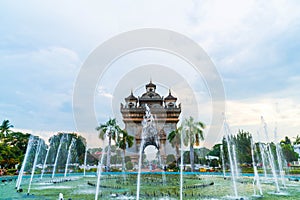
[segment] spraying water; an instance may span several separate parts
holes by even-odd
[[[84,177],[86,174],[87,160],[87,155],[88,149],[87,144],[85,150],[84,164]]]
[[[136,198],[137,200],[139,199],[140,191],[140,182],[141,174],[142,162],[142,158],[146,142],[155,145],[158,150],[159,156],[160,157],[159,145],[159,140],[156,128],[155,127],[153,114],[152,116],[150,109],[146,103],[145,108],[146,108],[145,115],[142,122],[142,132],[141,136],[142,140],[140,145],[139,158],[139,162],[138,167],[139,167],[138,171],[137,184],[137,189]],[[164,174],[163,172],[163,176],[164,178]]]
[[[64,177],[66,177],[69,163],[70,161],[71,156],[71,152],[72,148],[75,143],[76,139],[75,141],[75,138],[72,138],[71,142],[69,146],[67,159],[65,167]]]
[[[226,177],[225,166],[224,154],[223,145],[220,145],[220,149],[222,162],[223,175],[224,179]]]
[[[166,180],[165,169],[164,171],[165,168],[163,162],[162,164],[161,154],[160,156],[160,152],[159,150],[157,154],[158,156],[158,160],[161,167],[163,171],[162,170],[162,175],[163,185],[166,185]]]
[[[285,173],[283,168],[282,159],[283,161],[282,154],[282,150],[280,146],[281,145],[277,143],[276,146],[276,152],[278,163],[280,175],[281,181],[284,188],[286,188],[285,175]]]
[[[138,200],[139,199],[140,189],[140,180],[141,176],[142,160],[143,148],[142,148],[144,144],[144,139],[142,139],[141,146],[139,153],[139,161],[138,170],[137,185],[136,199]]]
[[[122,172],[124,183],[126,180],[125,167],[125,153],[122,153],[121,157],[122,155]]]
[[[99,163],[98,161],[97,174],[97,183],[96,187],[95,200],[98,200],[99,186],[100,188],[101,179],[102,167],[104,159],[105,149],[107,141],[107,135],[109,130],[107,130],[104,137],[104,146],[101,153],[101,159]]]
[[[273,179],[275,183],[276,188],[276,192],[278,193],[280,192],[279,183],[278,185],[278,180],[276,172],[275,164],[274,163],[274,159],[270,144],[268,142],[267,147],[267,153],[269,162],[271,166],[271,170],[273,175]],[[266,137],[267,141],[269,139],[268,136],[267,125],[264,120],[262,116],[261,121],[262,119],[262,123]]]
[[[45,158],[43,165],[42,172],[41,170],[41,175],[40,179],[42,179],[45,171],[46,165],[47,160],[51,146],[52,142],[52,138],[51,138],[49,146],[47,149],[46,155]]]
[[[252,137],[251,138],[251,147],[252,163],[254,171],[254,178],[253,182],[254,196],[258,195],[256,193],[255,184],[256,182],[256,187],[258,188],[259,192],[259,194],[262,196],[263,195],[262,188],[261,186],[259,177],[257,168],[254,157],[254,153],[255,145],[254,145]]]
[[[233,159],[233,157],[231,147],[231,141],[229,139],[230,132],[229,127],[226,121],[226,119],[224,119],[224,124],[225,138],[227,143],[228,155],[230,163],[231,176],[233,185],[234,194],[237,199],[238,195],[238,194],[236,182],[235,165]]]
[[[32,170],[29,184],[28,189],[27,195],[29,195],[31,187],[31,185],[33,178],[37,162],[38,158],[42,143],[42,141],[43,140],[39,139],[37,145],[37,149],[36,149],[34,161]]]
[[[23,160],[21,169],[20,170],[16,184],[16,188],[18,192],[20,190],[20,186],[21,184],[24,171],[28,157],[29,154],[31,150],[33,144],[34,138],[34,136],[30,135],[28,142],[26,151],[25,156]]]
[[[65,135],[66,134],[63,134],[60,139],[60,141],[57,152],[53,168],[52,177],[53,178],[54,178],[57,164],[59,155],[61,148]]]
[[[267,178],[267,174],[266,163],[266,157],[265,148],[263,144],[261,143],[259,143],[259,147],[261,155],[262,166],[263,168],[265,180]]]
[[[276,153],[278,165],[279,169],[280,177],[283,187],[286,188],[285,177],[285,173],[283,169],[283,163],[282,150],[279,143],[277,141],[277,122],[275,122],[274,136],[276,145],[275,144],[276,149]],[[276,120],[278,117],[279,112],[278,103],[276,103],[276,104]]]
[[[184,155],[183,148],[183,135],[182,137],[183,133],[183,130],[182,130],[180,138],[181,144],[181,150],[180,152],[181,156],[180,171],[180,200],[184,199],[183,198],[183,153]]]
[[[282,160],[281,148],[279,143],[276,143],[275,148],[276,146],[276,153],[278,165],[279,169],[280,177],[283,187],[286,188],[285,178],[285,174],[283,168],[282,162],[283,158]],[[275,142],[277,138],[277,122],[275,128],[274,132]]]
[[[238,171],[237,159],[235,145],[232,145],[233,158],[234,164],[234,171],[236,172],[234,172],[236,176],[236,181],[238,178],[238,174],[239,176]]]

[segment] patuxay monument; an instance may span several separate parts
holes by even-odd
[[[145,144],[143,149],[150,145],[155,146],[159,151],[162,158],[166,158],[167,154],[175,154],[175,150],[167,140],[167,137],[170,132],[176,129],[177,124],[179,120],[179,116],[181,112],[181,105],[177,103],[177,98],[172,95],[170,89],[167,97],[162,96],[156,92],[156,85],[151,81],[145,86],[146,92],[139,96],[138,97],[134,96],[133,92],[127,97],[125,99],[125,104],[121,103],[121,108],[120,108],[125,126],[125,128],[129,134],[135,137],[134,145],[127,151],[134,153],[136,156],[139,152],[141,142],[142,126],[142,121],[146,111],[146,107],[148,106],[151,112],[154,117],[156,132],[158,136],[159,144],[158,146],[154,141],[148,140]]]

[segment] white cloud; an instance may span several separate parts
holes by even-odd
[[[111,93],[107,92],[108,91],[104,88],[106,87],[100,86],[99,86],[97,91],[98,95],[111,99],[113,98],[113,95]]]
[[[2,14],[0,32],[0,66],[1,74],[6,74],[2,79],[1,89],[7,91],[0,106],[5,113],[1,113],[0,117],[6,117],[15,118],[17,123],[27,129],[36,120],[42,125],[36,129],[73,129],[72,111],[64,112],[59,109],[67,106],[72,100],[73,85],[82,62],[92,50],[104,41],[122,32],[139,28],[149,27],[170,29],[184,34],[198,42],[212,58],[224,79],[225,88],[228,92],[229,99],[227,111],[229,122],[235,127],[256,127],[259,120],[260,115],[264,115],[267,121],[274,120],[274,104],[278,102],[281,112],[280,121],[289,134],[299,129],[296,119],[300,117],[297,102],[300,98],[297,92],[299,88],[299,77],[297,73],[297,60],[292,62],[282,54],[289,54],[297,52],[297,48],[290,51],[285,45],[299,40],[298,28],[300,19],[299,3],[295,1],[270,1],[266,2],[256,1],[236,1],[223,2],[217,1],[193,1],[175,2],[171,1],[141,2],[130,3],[126,1],[118,2],[118,7],[114,2],[80,1],[76,3],[54,1],[41,3],[34,1],[16,4],[2,3],[0,10]],[[241,99],[240,94],[247,89],[241,80],[250,77],[254,77],[249,84],[258,91],[256,95],[246,99]],[[120,80],[120,65],[109,71],[107,81],[112,89],[115,85],[115,80]],[[199,86],[198,80],[188,68],[178,70],[194,86]],[[210,120],[210,111],[208,103],[200,97],[201,104],[197,108],[203,112],[205,122]],[[276,90],[277,76],[287,80],[278,93],[264,91],[269,89]],[[97,94],[106,97],[106,101],[113,97],[110,91],[100,87]],[[110,114],[108,108],[102,109],[99,115],[103,119]],[[159,64],[170,64],[169,57],[158,58]],[[270,84],[270,88],[261,90],[265,83]],[[274,79],[270,78],[270,73],[278,74]],[[263,80],[258,83],[254,82],[258,76]],[[195,89],[197,95],[204,91]],[[287,48],[283,53],[282,47]],[[233,92],[232,85],[236,87]]]
[[[229,125],[235,129],[234,133],[237,133],[237,129],[243,129],[252,133],[257,140],[256,132],[259,130],[261,122],[261,115],[268,124],[270,135],[273,135],[269,138],[273,141],[275,140],[273,133],[275,127],[275,123],[277,123],[278,129],[278,138],[276,139],[281,139],[287,136],[291,138],[297,136],[295,135],[300,134],[296,131],[300,129],[300,124],[298,119],[300,118],[300,107],[298,103],[294,99],[286,97],[284,98],[274,98],[258,97],[245,100],[235,100],[227,101],[227,110],[226,114],[228,119]],[[264,136],[262,139],[265,140]]]

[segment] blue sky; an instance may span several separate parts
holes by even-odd
[[[255,133],[260,124],[260,115],[264,116],[272,132],[275,122],[278,122],[278,137],[282,138],[285,134],[292,138],[299,134],[300,122],[299,90],[300,86],[300,3],[296,1],[225,1],[186,1],[179,3],[172,1],[138,1],[117,1],[113,2],[83,1],[50,1],[46,2],[32,1],[14,3],[0,2],[0,62],[1,82],[0,119],[9,119],[16,129],[31,132],[47,137],[58,131],[77,131],[73,118],[72,103],[73,88],[80,68],[91,52],[103,42],[120,33],[141,28],[159,28],[172,30],[185,35],[198,43],[212,59],[222,78],[226,95],[226,114],[233,131],[244,129]],[[109,70],[99,82],[99,89],[95,95],[96,103],[96,114],[100,123],[113,116],[110,105],[116,81],[122,78],[127,71],[133,70],[129,66],[147,63],[153,58],[157,62],[171,58],[162,54],[146,54],[138,55],[123,59]],[[196,83],[193,88],[197,94],[204,94],[200,98],[198,107],[202,110],[200,119],[209,125],[210,119],[209,97],[208,92],[199,81],[199,77],[195,77]],[[182,69],[186,77],[193,76],[194,71]],[[167,93],[167,89],[172,85],[162,89],[162,93]],[[180,65],[173,69],[180,71]],[[121,73],[120,66],[125,67]],[[211,140],[207,145],[216,142]],[[173,64],[178,63],[174,58]],[[135,89],[142,87],[138,85]],[[113,84],[110,80],[115,80]]]

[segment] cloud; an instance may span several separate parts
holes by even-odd
[[[21,124],[26,129],[32,129],[32,124],[36,124],[35,128],[49,130],[61,126],[67,128],[72,124],[72,112],[65,110],[67,104],[71,105],[73,85],[81,62],[77,54],[72,50],[62,47],[48,47],[48,48],[22,52],[4,52],[0,53],[0,70],[7,75],[2,78],[3,84],[0,85],[1,90],[6,90],[6,94],[0,105],[3,109],[0,117],[4,118],[8,115],[14,123]],[[6,106],[8,101],[11,106]]]
[[[103,86],[99,86],[97,92],[97,94],[103,97],[105,97],[111,99],[113,98],[113,95],[111,93],[107,92],[107,91]]]
[[[298,120],[300,116],[300,107],[297,102],[293,99],[288,97],[276,98],[257,97],[245,100],[235,100],[227,101],[227,110],[226,114],[228,119],[229,126],[233,127],[233,133],[236,134],[238,129],[243,129],[250,132],[254,135],[255,139],[258,139],[256,134],[259,129],[261,125],[261,115],[267,123],[269,128],[270,140],[272,141],[284,138],[285,135],[291,138],[296,136],[298,132],[294,130],[299,130],[300,126]],[[274,133],[275,126],[279,127],[278,128],[278,136],[279,137],[275,138]],[[264,135],[261,139],[265,141]]]
[[[211,1],[187,1],[181,2],[165,1],[137,2],[130,4],[126,1],[119,2],[118,7],[112,2],[91,2],[79,1],[75,3],[55,1],[41,3],[34,1],[16,4],[2,2],[0,8],[1,15],[0,40],[0,69],[2,73],[0,89],[6,93],[0,98],[1,118],[10,118],[13,123],[24,129],[33,129],[32,124],[36,125],[36,130],[56,130],[60,129],[71,130],[75,127],[70,109],[73,87],[77,74],[82,63],[93,49],[106,40],[122,32],[135,29],[149,27],[168,29],[184,34],[199,43],[213,60],[223,79],[228,101],[227,105],[229,122],[234,128],[243,127],[254,130],[259,120],[260,115],[264,115],[267,121],[274,121],[274,104],[278,103],[281,111],[280,120],[286,132],[294,134],[299,128],[295,119],[299,118],[297,102],[300,98],[297,92],[299,88],[299,31],[300,15],[299,10],[300,4],[295,1],[273,1],[263,2],[254,0],[244,1],[233,0],[225,2]],[[195,72],[181,62],[163,54],[157,56],[150,52],[142,54],[137,54],[107,70],[108,76],[99,85],[96,96],[96,102],[105,106],[94,105],[99,109],[98,118],[103,120],[112,115],[109,102],[112,97],[112,91],[122,76],[132,69],[132,65],[149,64],[149,60],[156,58],[156,63],[170,66],[184,77],[192,87],[200,103],[197,108],[202,112],[204,121],[210,122],[210,107],[207,96],[202,94],[207,92],[204,88],[199,77],[194,76]]]

